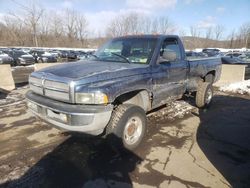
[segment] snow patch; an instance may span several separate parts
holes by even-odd
[[[241,94],[246,94],[250,95],[250,80],[246,80],[244,81],[230,84],[226,86],[220,87],[219,90],[225,92],[229,92]]]

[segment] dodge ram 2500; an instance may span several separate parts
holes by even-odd
[[[27,92],[26,96],[29,109],[36,115],[53,125],[64,130],[82,132],[93,135],[108,135],[113,134],[118,137],[126,148],[131,150],[136,148],[141,142],[147,129],[146,112],[168,103],[173,100],[179,99],[186,93],[196,93],[196,106],[203,108],[210,104],[213,94],[212,84],[219,79],[221,71],[221,62],[220,58],[208,58],[192,60],[187,60],[185,54],[183,45],[179,37],[174,35],[143,35],[139,36],[128,36],[111,39],[86,60],[46,68],[32,73],[29,79],[30,91]]]

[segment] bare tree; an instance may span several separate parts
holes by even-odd
[[[235,30],[233,30],[230,35],[229,38],[230,41],[229,48],[233,48],[234,47],[233,44],[234,46],[235,34]]]
[[[158,20],[158,28],[160,33],[163,34],[170,34],[173,29],[173,25],[170,21],[168,17],[160,17]]]
[[[120,17],[113,19],[108,26],[107,29],[106,34],[107,32],[107,37],[114,37],[123,35],[125,33],[123,23],[123,19]]]
[[[38,46],[38,28],[39,22],[44,12],[44,10],[35,0],[31,1],[31,4],[29,5],[25,5],[20,3],[13,0],[11,0],[15,3],[20,7],[23,12],[24,17],[20,17],[20,16],[14,13],[10,13],[14,16],[20,20],[28,26],[31,27],[32,34],[33,38],[33,42],[35,46]]]
[[[180,37],[183,37],[187,35],[186,32],[187,31],[183,29],[179,29],[179,33]]]
[[[200,32],[198,28],[194,26],[190,26],[190,33],[192,37],[200,37]]]
[[[195,26],[190,26],[190,32],[192,39],[193,40],[189,40],[190,45],[191,43],[191,48],[193,48],[193,49],[197,47],[198,45],[199,47],[199,44],[200,40],[199,41],[200,34],[200,30]]]
[[[77,15],[75,11],[73,10],[67,9],[66,12],[66,30],[68,38],[71,41],[76,35],[77,37],[76,32],[76,27]]]
[[[152,28],[151,33],[155,34],[158,33],[159,29],[159,24],[158,26],[159,23],[157,18],[156,18],[152,20]]]
[[[140,15],[134,12],[130,13],[126,18],[126,21],[128,29],[127,30],[128,34],[139,34],[140,32],[140,28],[139,26],[141,17],[140,16]]]
[[[50,15],[49,15],[45,12],[41,18],[40,25],[39,23],[40,38],[39,36],[40,40],[40,46],[45,46],[49,44],[47,43],[51,40],[49,40],[50,30]]]
[[[111,36],[112,37],[124,35],[131,34],[137,34],[141,32],[141,28],[140,26],[141,20],[142,18],[136,13],[132,12],[130,13],[121,15],[118,17],[113,19],[110,23],[107,28],[107,36]]]
[[[50,32],[53,37],[53,41],[54,45],[58,46],[60,41],[60,40],[64,34],[64,30],[62,17],[56,13],[51,13],[50,18],[51,16],[50,27]]]
[[[46,12],[41,18],[41,23],[40,21],[39,28],[40,34],[45,35],[43,36],[49,35],[51,25],[49,24],[51,24],[50,15],[49,16]]]
[[[48,12],[39,5],[36,0],[30,0],[29,3],[22,4],[18,1],[12,0],[19,8],[15,13],[11,12],[5,17],[0,26],[0,43],[6,45],[48,46],[73,46],[78,47],[86,45],[87,32],[88,33],[87,21],[83,14],[72,10],[68,10],[57,12]]]
[[[80,15],[77,15],[76,26],[78,37],[81,42],[81,46],[83,47],[85,43],[85,39],[87,36],[87,28],[88,24],[86,18],[82,15],[78,14]]]
[[[248,23],[246,23],[241,26],[239,30],[239,37],[242,41],[242,46],[247,47],[245,48],[250,47],[250,43],[249,45],[250,41],[249,42],[250,34],[250,22]]]
[[[133,12],[129,12],[131,13],[124,14],[112,20],[108,26],[107,31],[107,35],[110,36],[117,36],[129,34],[136,34],[145,33],[149,34],[151,33],[155,34],[156,33],[167,34],[172,33],[174,29],[173,25],[169,19],[168,17],[152,18],[146,17],[137,13]]]
[[[8,31],[6,34],[10,36],[9,37],[5,38],[9,40],[9,42],[13,42],[17,44],[18,45],[24,45],[25,41],[28,39],[24,36],[24,32],[26,29],[23,22],[21,22],[15,17],[8,15],[4,17],[4,22]]]
[[[206,28],[205,34],[205,38],[208,39],[212,39],[212,35],[213,27],[210,27]]]
[[[220,40],[224,31],[224,29],[225,29],[223,25],[216,25],[214,28],[215,39],[218,40]]]
[[[145,34],[150,34],[152,30],[152,20],[148,17],[143,17],[140,22],[140,31]]]

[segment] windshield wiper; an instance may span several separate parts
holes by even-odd
[[[125,56],[115,53],[111,52],[112,55],[115,55],[122,58],[123,59],[128,63],[130,64],[131,63]]]

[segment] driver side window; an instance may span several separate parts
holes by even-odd
[[[163,61],[170,62],[174,62],[178,63],[181,57],[180,49],[178,43],[177,39],[173,38],[169,38],[164,41],[160,51],[160,58],[159,56],[160,62],[165,62]]]

